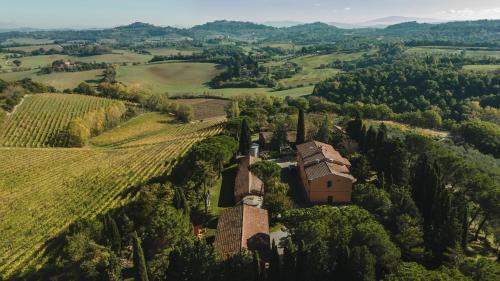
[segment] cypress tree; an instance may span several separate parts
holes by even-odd
[[[145,260],[144,255],[141,244],[141,241],[136,232],[134,232],[133,235],[133,253],[134,275],[134,280],[137,281],[148,281],[148,274]]]
[[[253,254],[253,265],[254,279],[255,281],[259,281],[263,280],[262,275],[262,266],[260,256],[258,252],[259,251],[254,251]]]
[[[469,232],[468,223],[468,218],[469,214],[468,213],[468,208],[464,201],[463,204],[464,204],[463,208],[462,221],[461,246],[464,251],[468,250],[467,249],[468,243],[468,230]]]
[[[284,247],[283,260],[282,280],[285,281],[291,281],[295,280],[295,275],[294,271],[296,267],[295,261],[294,250],[294,246],[291,240],[292,239],[287,239]]]
[[[301,144],[305,142],[305,121],[304,110],[300,108],[299,112],[297,128],[297,134],[296,145]]]
[[[117,225],[115,220],[108,214],[109,218],[109,223],[111,242],[111,247],[112,249],[115,253],[119,253],[121,249],[121,236]]]
[[[355,119],[348,122],[346,129],[347,133],[351,136],[350,137],[359,142],[360,138],[360,136],[363,124],[361,123],[363,123],[361,119],[359,114],[357,114]]]
[[[182,208],[185,215],[189,216],[190,212],[190,207],[188,202],[183,191],[179,189],[179,192],[181,204],[181,208]]]
[[[359,149],[363,151],[366,151],[366,137],[367,133],[366,126],[364,125],[362,125],[361,129],[358,135],[358,140],[357,140],[359,145]]]
[[[305,272],[308,270],[307,267],[308,254],[307,250],[305,246],[305,242],[301,241],[299,245],[299,246],[296,257],[295,280],[298,281],[308,281],[308,274]]]
[[[242,120],[240,135],[239,142],[239,152],[243,155],[247,155],[249,151],[250,147],[251,140],[251,136],[246,118]]]
[[[269,271],[269,279],[274,281],[275,280],[280,280],[281,270],[280,259],[277,247],[273,239],[271,251],[271,257]]]
[[[368,150],[377,148],[376,147],[377,137],[377,133],[374,127],[372,126],[371,125],[367,132],[366,149]]]

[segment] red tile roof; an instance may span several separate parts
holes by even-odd
[[[243,249],[247,249],[251,251],[259,251],[262,255],[266,256],[269,249],[269,229],[268,214],[266,210],[242,204],[235,207],[227,209],[221,212],[218,223],[216,236],[214,245],[218,255],[224,258],[235,254]]]
[[[245,196],[250,195],[264,195],[264,187],[263,183],[257,176],[250,172],[249,167],[253,164],[259,160],[259,159],[250,155],[247,155],[240,160],[240,163],[236,177],[235,182],[234,190],[235,202],[241,201]]]
[[[334,149],[331,145],[315,141],[311,141],[297,146],[297,151],[304,164],[304,169],[307,179],[311,180],[332,174],[351,179],[354,183],[355,179],[349,173],[350,162],[341,156],[339,152]]]

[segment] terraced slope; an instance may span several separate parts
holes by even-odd
[[[9,116],[0,133],[0,146],[19,147],[63,147],[67,145],[67,137],[61,137],[60,133],[65,131],[70,121],[76,117],[80,117],[91,111],[105,108],[119,101],[95,97],[65,94],[36,94],[25,97],[22,103],[18,106],[13,114]]]

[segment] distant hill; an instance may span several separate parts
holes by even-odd
[[[331,43],[350,39],[365,40],[383,39],[388,40],[401,40],[409,42],[422,42],[441,44],[467,44],[473,46],[500,46],[500,20],[489,20],[440,23],[420,23],[416,21],[406,21],[413,18],[398,17],[390,17],[371,21],[365,24],[387,23],[398,21],[405,21],[377,29],[360,26],[336,23],[323,23],[319,22],[295,25],[296,22],[281,22],[274,25],[294,25],[290,26],[277,27],[249,22],[233,21],[224,20],[211,22],[189,28],[164,27],[138,22],[123,26],[105,29],[32,31],[28,33],[19,31],[13,31],[0,33],[0,43],[10,38],[27,37],[63,40],[79,40],[98,41],[102,39],[113,39],[121,43],[135,43],[148,40],[188,38],[196,40],[204,40],[218,38],[228,38],[236,40],[255,41],[261,40],[274,41],[284,41],[302,44],[321,43]],[[430,21],[433,19],[417,19],[424,21]]]
[[[261,24],[269,26],[278,28],[291,27],[299,25],[305,24],[304,22],[292,21],[269,21],[265,22],[262,22]]]
[[[388,17],[380,18],[356,24],[357,25],[361,27],[375,27],[384,28],[388,26],[407,22],[430,23],[441,23],[444,21],[435,19],[427,18],[410,17],[398,16],[390,16]]]

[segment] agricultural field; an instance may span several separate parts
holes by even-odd
[[[500,70],[500,65],[467,65],[463,66],[464,71],[465,70],[472,71],[476,71],[489,72],[496,71]]]
[[[17,147],[63,147],[67,145],[68,138],[61,135],[66,129],[70,121],[77,117],[81,117],[91,111],[105,108],[119,101],[87,96],[63,94],[36,94],[25,97],[21,104],[17,106],[13,114],[8,117],[3,127],[0,136],[0,146]]]
[[[360,57],[363,53],[353,53],[349,54],[345,53],[332,53],[334,54],[322,55],[310,55],[298,57],[290,60],[290,62],[296,63],[302,67],[302,71],[290,78],[283,79],[278,81],[284,86],[287,87],[308,86],[326,79],[340,72],[340,70],[330,68],[320,69],[320,67],[336,60],[347,61],[351,61]],[[285,62],[270,62],[265,66],[276,66]]]
[[[414,47],[407,50],[408,53],[426,55],[424,54],[447,55],[459,55],[465,50],[466,57],[477,58],[488,57],[492,57],[498,59],[500,58],[500,50],[480,50],[476,49],[472,50],[465,48],[449,47],[451,48],[441,47]]]
[[[42,45],[53,44],[55,40],[45,39],[39,39],[27,37],[21,37],[17,38],[12,38],[8,39],[2,43],[3,46],[7,46],[16,44],[17,45]]]
[[[62,49],[61,45],[57,44],[48,44],[46,45],[32,45],[17,47],[12,47],[6,48],[7,50],[12,51],[20,51],[29,52],[40,49],[49,50],[53,49],[58,50],[62,50]]]
[[[198,98],[194,99],[178,99],[174,101],[182,104],[186,104],[192,107],[194,112],[194,119],[199,120],[222,117],[226,116],[225,107],[231,103],[227,100],[217,99],[207,99]]]
[[[7,81],[17,81],[26,78],[30,78],[34,81],[49,85],[54,87],[59,90],[72,89],[82,82],[86,81],[89,82],[94,82],[100,79],[102,74],[103,70],[93,70],[78,72],[60,72],[43,75],[38,74],[33,69],[32,71],[14,72],[4,73],[0,73],[0,79]]]
[[[183,50],[171,48],[150,48],[152,49],[145,49],[153,55],[160,56],[169,56],[181,54],[182,55],[190,55],[194,53],[196,51],[192,50]]]
[[[163,93],[167,92],[171,94],[194,93],[201,93],[208,89],[207,83],[214,77],[221,72],[215,64],[207,63],[170,62],[172,63],[162,63],[143,65],[119,67],[117,71],[117,80],[126,84],[133,84],[156,93]]]
[[[41,148],[37,149],[19,148],[0,148],[0,216],[7,219],[0,220],[0,231],[5,239],[0,240],[0,272],[6,277],[29,266],[35,265],[40,266],[44,264],[44,255],[51,245],[48,241],[56,236],[78,218],[90,217],[126,203],[135,197],[132,187],[170,170],[178,156],[182,155],[197,141],[220,132],[223,119],[191,124],[178,124],[172,121],[172,117],[155,113],[148,113],[139,116],[93,139],[92,143],[99,146],[83,148]]]

